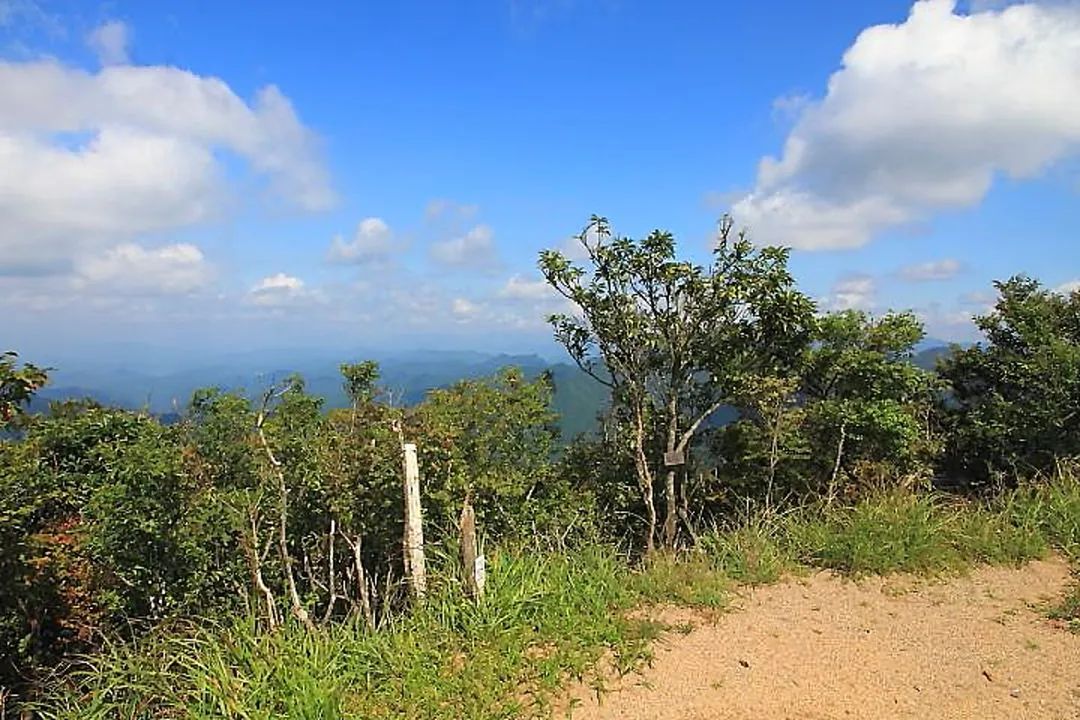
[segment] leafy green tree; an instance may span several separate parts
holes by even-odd
[[[822,316],[802,376],[801,391],[806,413],[805,427],[818,467],[812,471],[816,477],[827,476],[826,497],[832,502],[845,480],[887,478],[926,471],[936,451],[936,437],[931,429],[930,413],[934,387],[933,375],[913,365],[914,348],[924,336],[923,324],[911,313],[888,313],[876,319],[860,311],[850,310]]]
[[[813,322],[813,303],[794,288],[794,281],[787,269],[788,250],[780,248],[755,248],[744,233],[734,234],[731,218],[722,219],[709,267],[676,259],[673,235],[656,230],[641,240],[614,236],[606,219],[595,216],[577,239],[588,259],[588,267],[579,266],[557,251],[543,250],[538,264],[546,280],[579,310],[579,315],[561,314],[550,317],[557,337],[580,368],[611,388],[613,404],[625,407],[633,428],[636,474],[647,513],[646,550],[652,552],[658,527],[652,486],[655,457],[648,451],[650,427],[654,422],[663,426],[665,463],[663,540],[666,548],[675,546],[679,503],[674,465],[681,465],[699,427],[734,395],[737,378],[751,372],[778,374],[804,350]]]
[[[20,368],[17,362],[18,356],[14,351],[0,352],[0,431],[13,420],[25,404],[29,402],[34,393],[48,381],[47,371],[27,362]]]
[[[925,476],[938,451],[940,440],[930,416],[936,385],[934,376],[912,364],[913,349],[923,336],[922,325],[912,313],[889,313],[876,319],[861,311],[852,310],[826,314],[818,319],[812,341],[789,376],[777,377],[748,375],[736,400],[742,417],[716,432],[712,447],[718,459],[718,472],[744,496],[763,497],[769,507],[778,496],[808,497],[822,495],[831,503],[842,492],[853,494],[863,485],[897,482],[900,478]]]
[[[80,404],[61,404],[48,416],[36,417],[26,425],[23,439],[0,448],[0,534],[4,550],[0,564],[0,621],[9,649],[5,654],[9,670],[25,660],[46,666],[68,651],[88,649],[102,631],[127,626],[127,619],[153,619],[191,610],[192,551],[202,540],[189,528],[189,487],[181,470],[181,449],[174,432],[161,427],[155,420],[137,414]]]
[[[191,522],[201,528],[199,535],[203,540],[194,550],[200,554],[197,564],[201,577],[202,606],[227,606],[233,599],[242,600],[257,617],[274,615],[272,599],[267,598],[265,551],[265,539],[273,533],[272,517],[260,467],[261,450],[257,445],[253,430],[256,416],[249,400],[238,392],[224,392],[216,388],[197,390],[192,397],[185,422],[181,424],[184,440],[185,473],[194,487]]]
[[[993,310],[975,319],[986,340],[969,349],[959,349],[939,362],[939,371],[948,388],[939,412],[948,437],[944,463],[945,470],[975,487],[1014,483],[1018,477],[1051,468],[1059,458],[1080,456],[1080,291],[1067,295],[1043,289],[1038,281],[1020,275],[994,285],[1000,294]]]
[[[519,369],[508,366],[491,378],[461,381],[448,388],[433,390],[418,408],[408,428],[418,436],[421,463],[424,477],[424,500],[433,523],[446,529],[451,526],[467,494],[472,498],[481,526],[492,536],[526,532],[534,521],[542,519],[537,513],[545,499],[549,499],[557,481],[551,470],[558,433],[551,405],[553,388],[547,375],[528,381]]]

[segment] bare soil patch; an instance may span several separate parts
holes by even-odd
[[[689,634],[669,633],[657,648],[653,666],[609,684],[599,700],[586,684],[573,688],[560,713],[576,720],[626,719],[740,720],[866,718],[1080,719],[1080,638],[1045,617],[1044,605],[1060,597],[1069,581],[1069,567],[1060,560],[1033,562],[1021,568],[979,568],[962,577],[937,580],[898,576],[853,581],[825,572],[743,592],[734,611],[711,619],[699,618]],[[685,613],[675,612],[668,620],[686,620]]]

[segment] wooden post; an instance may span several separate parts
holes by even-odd
[[[470,499],[467,495],[460,517],[461,546],[464,580],[467,593],[471,598],[478,600],[482,598],[485,579],[484,557],[478,553],[478,546],[474,510]]]
[[[426,574],[420,493],[420,480],[416,445],[411,443],[402,444],[403,453],[405,515],[405,524],[403,541],[406,573],[409,585],[414,598],[422,598],[426,593]]]

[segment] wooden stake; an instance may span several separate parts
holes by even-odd
[[[472,598],[478,600],[482,597],[485,578],[484,557],[479,555],[474,509],[470,499],[467,495],[460,517],[461,547],[464,577],[467,594]]]
[[[403,453],[405,515],[405,525],[403,542],[405,557],[405,566],[409,585],[414,598],[422,598],[426,593],[426,571],[422,522],[422,512],[420,494],[420,480],[416,445],[411,443],[402,444]]]

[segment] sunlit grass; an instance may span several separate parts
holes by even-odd
[[[1051,480],[1032,484],[988,502],[966,501],[942,495],[893,492],[869,497],[849,506],[797,508],[786,513],[749,513],[731,526],[706,533],[695,550],[632,564],[610,547],[594,547],[567,553],[515,551],[489,552],[487,594],[479,604],[463,599],[451,554],[433,553],[432,591],[421,605],[372,631],[359,624],[335,624],[313,634],[293,625],[265,634],[244,618],[225,623],[195,622],[160,629],[133,643],[112,645],[83,664],[43,705],[42,717],[85,720],[216,719],[454,718],[487,719],[545,716],[560,688],[575,677],[601,688],[605,667],[626,673],[650,658],[652,641],[671,628],[629,611],[647,604],[676,604],[723,610],[737,585],[770,583],[799,568],[823,568],[854,574],[959,572],[977,563],[1018,564],[1056,550],[1075,560],[1080,554],[1080,478],[1070,469]],[[1080,592],[1075,589],[1052,614],[1077,626]]]

